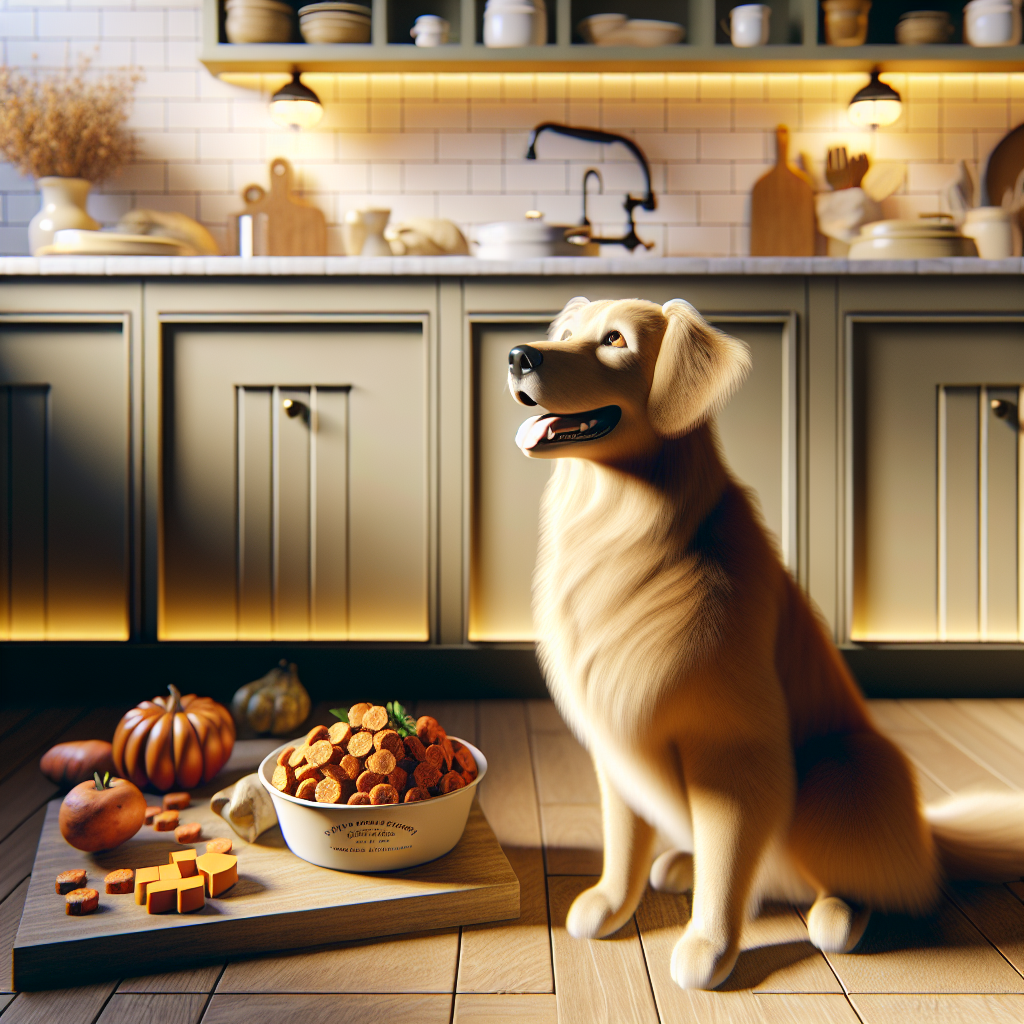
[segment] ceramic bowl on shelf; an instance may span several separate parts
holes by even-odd
[[[582,20],[577,26],[577,30],[582,38],[589,44],[596,44],[598,40],[610,32],[620,28],[626,24],[629,19],[625,14],[604,13],[593,15]]]
[[[682,40],[685,34],[685,29],[681,24],[665,21],[646,19],[630,19],[622,30],[628,34],[630,42],[625,45],[644,47],[652,47],[677,44]]]
[[[229,43],[289,42],[293,38],[294,26],[294,12],[290,6],[275,0],[226,0],[225,34]]]
[[[871,7],[871,0],[822,0],[826,41],[829,46],[860,46],[866,42],[868,30],[868,18]]]
[[[907,12],[901,16],[895,30],[896,41],[901,45],[922,45],[947,43],[954,32],[948,12],[923,10]]]
[[[302,743],[301,737],[290,744],[281,744],[260,763],[258,778],[271,797],[285,842],[295,855],[318,866],[349,872],[389,871],[412,867],[443,856],[457,844],[463,833],[478,785],[487,773],[487,759],[474,745],[459,739],[476,760],[479,774],[473,781],[449,794],[411,803],[376,805],[359,805],[312,803],[278,791],[270,784],[278,756],[286,747]]]
[[[365,16],[344,12],[337,12],[337,16],[315,15],[300,19],[300,31],[305,42],[311,44],[354,43],[364,44],[370,42],[371,30],[371,20]]]
[[[917,259],[978,256],[978,250],[974,240],[960,234],[951,218],[923,217],[916,219],[883,220],[864,225],[850,246],[849,260],[877,259]]]

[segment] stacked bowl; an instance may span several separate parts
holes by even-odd
[[[294,12],[291,6],[278,0],[225,0],[226,11],[225,32],[228,43],[285,43],[293,40]]]
[[[371,33],[371,9],[363,3],[333,1],[310,4],[299,9],[300,31],[305,42],[310,44],[331,43],[369,43]]]

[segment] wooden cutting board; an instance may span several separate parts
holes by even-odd
[[[245,209],[228,217],[228,255],[238,255],[238,218],[247,214],[253,216],[254,234],[254,255],[289,256],[314,256],[327,255],[326,223],[323,213],[311,203],[294,195],[292,189],[294,173],[291,164],[284,158],[277,158],[270,163],[270,193],[258,185],[249,185],[242,192]]]
[[[788,127],[781,125],[776,129],[777,151],[776,166],[753,185],[751,208],[750,249],[751,256],[815,256],[816,230],[813,188],[807,175],[787,162],[789,136]]]
[[[29,990],[71,986],[105,979],[190,967],[234,957],[407,932],[519,918],[519,882],[476,802],[461,840],[447,856],[418,867],[392,873],[352,874],[316,867],[291,854],[276,826],[250,844],[235,835],[226,823],[209,809],[209,795],[243,775],[243,770],[195,794],[196,804],[179,814],[182,822],[201,821],[204,838],[194,847],[203,853],[208,837],[230,836],[238,859],[239,882],[196,913],[150,915],[128,895],[105,895],[102,877],[112,869],[168,863],[169,851],[184,849],[169,833],[159,833],[148,827],[113,852],[91,855],[74,850],[63,840],[58,827],[59,799],[49,803],[12,956],[14,990]],[[63,897],[55,893],[55,875],[71,868],[86,868],[88,885],[101,892],[99,910],[85,917],[66,916]]]

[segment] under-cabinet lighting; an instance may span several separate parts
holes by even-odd
[[[901,117],[902,108],[901,96],[893,88],[879,80],[879,71],[872,71],[869,83],[852,97],[848,109],[848,118],[854,125],[876,127],[894,124]]]
[[[300,72],[294,72],[291,80],[273,95],[270,102],[270,114],[273,121],[279,125],[301,129],[314,127],[321,120],[324,110],[319,98],[313,91],[301,83]]]

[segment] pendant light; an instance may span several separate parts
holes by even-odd
[[[270,101],[270,114],[273,121],[280,125],[297,129],[310,128],[316,125],[324,115],[323,107],[317,95],[310,89],[301,83],[300,72],[295,71],[290,82],[273,95]]]
[[[860,126],[869,126],[873,128],[891,125],[900,118],[902,110],[901,96],[892,88],[879,80],[879,71],[871,71],[869,83],[852,97],[848,109],[848,117],[851,123]]]

